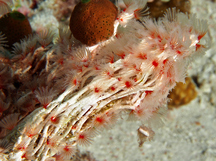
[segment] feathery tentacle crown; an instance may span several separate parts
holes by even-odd
[[[67,32],[60,32],[59,41],[55,44],[50,43],[52,39],[48,31],[41,35],[32,44],[33,38],[29,39],[17,53],[21,52],[24,59],[17,59],[21,61],[14,61],[15,66],[13,70],[16,76],[20,78],[20,82],[25,83],[25,79],[36,80],[27,86],[31,86],[30,91],[16,102],[17,106],[21,106],[32,97],[37,99],[30,103],[30,105],[39,108],[29,115],[34,117],[26,117],[23,124],[19,124],[11,133],[16,135],[14,140],[14,135],[7,135],[5,139],[17,141],[14,147],[11,151],[8,160],[22,160],[26,159],[31,160],[48,160],[54,157],[64,160],[73,157],[76,152],[76,145],[82,145],[87,146],[92,141],[92,137],[101,129],[111,127],[119,115],[121,111],[127,111],[131,118],[138,119],[144,124],[148,124],[149,128],[142,126],[138,129],[139,143],[141,146],[145,140],[151,140],[153,132],[150,128],[157,123],[161,122],[160,117],[164,112],[164,106],[167,102],[167,96],[170,90],[175,86],[176,82],[184,81],[187,66],[189,61],[193,55],[196,55],[206,50],[208,42],[205,36],[207,32],[206,22],[198,20],[193,16],[189,16],[172,10],[168,10],[166,15],[162,18],[155,21],[150,18],[139,18],[144,15],[142,11],[146,4],[146,0],[122,0],[125,4],[125,8],[119,13],[115,22],[117,29],[116,33],[107,41],[103,41],[91,48],[84,45],[75,48],[75,43],[71,41],[71,36],[65,36]],[[17,123],[20,119],[19,114],[6,116],[0,121],[0,128],[6,131],[11,130]],[[3,112],[7,110],[9,105],[3,99],[0,102]],[[81,5],[89,5],[97,0],[83,1]],[[91,45],[98,42],[94,42],[88,40],[95,40],[90,38],[85,41]],[[35,46],[30,51],[23,54],[29,46]],[[0,79],[0,85],[5,85],[5,82]],[[0,41],[4,42],[4,38],[0,36]],[[2,70],[0,74],[5,72],[10,70]],[[27,106],[28,110],[35,109]],[[95,14],[102,14],[99,11]],[[91,30],[88,27],[86,32]],[[92,6],[88,7],[88,12]],[[34,45],[38,42],[38,46]],[[93,13],[90,12],[93,18]],[[140,19],[138,23],[137,18]]]

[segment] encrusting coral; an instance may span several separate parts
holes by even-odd
[[[169,109],[173,109],[173,108],[188,104],[190,102],[197,97],[197,94],[196,87],[191,78],[189,77],[188,76],[185,80],[185,83],[180,82],[176,84],[175,88],[171,91],[168,97],[171,100],[168,103],[168,107]]]
[[[74,160],[77,150],[77,145],[89,146],[93,137],[99,130],[112,126],[118,118],[122,111],[131,117],[141,121],[142,125],[138,130],[139,141],[141,146],[145,140],[150,140],[154,133],[151,128],[155,120],[160,121],[160,117],[164,112],[170,90],[179,82],[184,82],[185,78],[186,68],[191,60],[197,55],[199,56],[208,48],[209,40],[206,34],[208,30],[206,22],[201,20],[197,20],[195,16],[177,12],[173,9],[168,10],[164,16],[156,21],[146,16],[146,6],[147,0],[123,0],[125,7],[119,12],[115,21],[115,29],[113,35],[107,40],[99,43],[92,47],[77,43],[77,40],[73,37],[69,28],[61,28],[57,39],[53,41],[53,34],[46,30],[23,40],[19,43],[14,44],[15,48],[10,58],[4,57],[4,53],[11,53],[4,48],[5,39],[4,35],[0,34],[0,75],[1,79],[0,100],[2,107],[0,124],[1,130],[1,138],[0,143],[1,151],[0,160],[47,160]],[[116,8],[120,8],[118,2]]]
[[[150,15],[152,17],[157,18],[162,17],[168,8],[172,8],[175,7],[177,11],[178,10],[179,10],[184,13],[190,13],[190,11],[191,5],[190,0],[173,0],[165,1],[165,2],[162,0],[153,0],[153,2],[148,2],[147,6],[149,7]]]

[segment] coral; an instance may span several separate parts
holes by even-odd
[[[164,17],[155,21],[145,15],[146,0],[133,1],[129,0],[124,0],[125,9],[118,13],[117,18],[114,23],[116,32],[106,41],[102,41],[93,47],[88,47],[84,44],[79,44],[68,28],[60,28],[58,38],[53,40],[53,34],[48,29],[23,40],[15,45],[14,54],[9,58],[2,56],[6,51],[3,45],[4,40],[1,36],[0,45],[0,67],[1,87],[0,91],[1,101],[4,106],[0,119],[2,124],[7,122],[11,115],[16,113],[16,118],[9,130],[1,125],[0,160],[52,160],[77,158],[78,145],[88,146],[99,130],[112,126],[122,113],[140,121],[142,125],[138,130],[140,147],[147,140],[151,140],[154,133],[152,129],[155,121],[159,123],[161,117],[165,112],[169,91],[179,82],[184,82],[186,69],[193,57],[200,56],[207,49],[208,45],[207,25],[205,21],[199,20],[193,15],[189,16],[171,9],[167,11]],[[118,2],[116,8],[120,8]]]
[[[170,8],[175,7],[176,7],[177,10],[179,10],[184,13],[190,13],[191,4],[190,0],[170,0],[168,4]]]
[[[108,0],[91,0],[87,2],[81,2],[77,4],[72,13],[70,20],[70,28],[72,33],[75,38],[79,40],[84,44],[91,46],[97,44],[97,43],[108,39],[113,35],[114,29],[114,22],[117,16],[118,11],[115,5]]]
[[[169,0],[167,3],[165,0],[165,2],[161,0],[155,0],[152,2],[148,2],[147,6],[149,7],[149,11],[151,16],[155,18],[157,18],[162,17],[168,8],[171,8],[175,7],[178,11],[179,10],[184,13],[190,13],[191,4],[189,0]]]
[[[196,87],[191,78],[189,77],[188,76],[185,80],[185,83],[180,82],[176,84],[176,85],[172,91],[170,93],[168,97],[171,100],[168,102],[168,106],[170,110],[171,109],[175,107],[177,107],[188,104],[190,102],[197,97],[197,94]]]

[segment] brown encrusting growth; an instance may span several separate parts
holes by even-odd
[[[7,45],[10,50],[15,42],[20,42],[20,40],[26,37],[30,34],[32,34],[32,30],[29,22],[27,18],[21,13],[17,11],[13,11],[9,13],[8,13],[0,18],[0,33],[2,32],[6,38],[7,43],[5,44]]]
[[[70,21],[70,27],[71,31],[75,38],[82,42],[82,43],[87,45],[90,46],[97,44],[99,42],[106,40],[111,36],[113,35],[114,29],[114,22],[116,18],[118,13],[118,9],[117,8],[113,3],[108,0],[91,0],[90,2],[84,3],[81,2],[77,4],[72,13]]]
[[[163,15],[168,8],[174,8],[175,6],[176,10],[180,10],[180,12],[186,13],[190,13],[191,4],[190,0],[171,0],[168,2],[163,2],[160,0],[155,0],[152,2],[148,2],[147,4],[148,8],[149,6],[150,16],[156,18],[163,17]]]
[[[187,104],[197,97],[197,94],[196,87],[191,78],[189,77],[188,76],[185,80],[185,83],[180,82],[176,84],[176,85],[172,91],[170,93],[168,97],[171,99],[169,103],[168,104],[168,108],[171,109]]]

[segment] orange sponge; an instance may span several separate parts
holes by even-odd
[[[107,40],[113,34],[114,30],[114,22],[116,18],[118,13],[118,9],[117,8],[113,3],[108,0],[93,0],[87,1],[87,2],[83,0],[83,1],[77,4],[74,9],[71,16],[70,21],[70,29],[75,38],[82,42],[82,43],[87,45],[90,46],[94,45],[101,41]]]
[[[7,42],[6,44],[8,45],[8,49],[11,49],[13,44],[16,42],[20,42],[20,40],[24,38],[30,34],[32,34],[32,30],[29,22],[27,18],[21,13],[17,11],[13,11],[11,12],[6,14],[0,18],[0,33],[4,34],[6,38]]]

